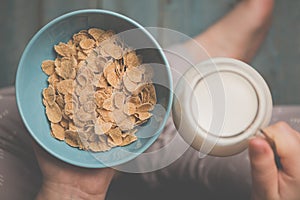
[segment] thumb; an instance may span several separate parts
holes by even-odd
[[[249,151],[251,167],[252,175],[252,194],[255,199],[273,199],[274,195],[278,194],[278,171],[275,163],[273,151],[269,145],[264,139],[258,138],[254,138],[249,141]]]

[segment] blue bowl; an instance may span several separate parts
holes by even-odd
[[[24,51],[19,64],[16,77],[16,90],[17,104],[22,118],[31,136],[47,151],[54,156],[65,162],[78,166],[90,168],[99,168],[116,166],[129,161],[133,159],[146,150],[157,138],[163,129],[170,112],[172,101],[172,79],[169,65],[163,51],[153,37],[139,24],[125,16],[109,11],[92,9],[94,10],[81,10],[69,13],[59,17],[50,22],[34,35]],[[161,107],[156,107],[153,112],[161,117],[152,117],[149,122],[139,128],[137,134],[139,140],[127,146],[113,148],[111,151],[95,153],[81,150],[71,147],[64,142],[54,139],[50,134],[50,128],[49,123],[45,114],[45,109],[42,103],[42,89],[48,86],[47,77],[41,69],[41,64],[43,60],[50,59],[54,59],[56,55],[52,47],[60,42],[66,42],[76,33],[83,29],[87,29],[92,27],[96,27],[106,30],[110,29],[118,33],[134,30],[136,34],[124,34],[124,41],[130,46],[137,49],[137,54],[141,55],[145,63],[156,63],[156,67],[154,67],[154,81],[156,89],[158,103]],[[147,48],[139,48],[141,45]]]

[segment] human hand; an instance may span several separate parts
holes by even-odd
[[[299,200],[300,198],[300,133],[294,130],[287,124],[283,122],[279,122],[263,130],[268,136],[274,140],[280,161],[282,165],[282,169],[277,169],[275,163],[273,151],[268,143],[263,138],[255,138],[250,140],[249,145],[249,150],[252,172],[252,200]]]
[[[78,200],[83,199],[89,200],[90,199],[95,199],[99,200],[104,199],[109,185],[112,178],[114,174],[114,170],[110,168],[98,169],[90,169],[82,168],[70,165],[59,160],[50,155],[42,149],[37,144],[33,144],[38,161],[40,167],[43,175],[43,184],[41,189],[37,197],[38,200],[41,199],[45,200],[49,199],[54,200],[74,199]]]

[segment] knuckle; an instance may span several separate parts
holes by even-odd
[[[283,121],[280,121],[278,122],[274,125],[276,129],[277,128],[285,130],[291,130],[291,128],[289,124],[287,122]]]

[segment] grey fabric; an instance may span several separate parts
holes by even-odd
[[[38,167],[31,145],[31,139],[28,132],[23,124],[16,106],[15,95],[14,88],[10,88],[2,89],[0,92],[0,199],[7,200],[16,200],[33,199],[40,186],[41,180],[41,173]]]
[[[179,159],[167,167],[160,170],[149,173],[139,174],[121,174],[114,180],[109,190],[107,199],[141,199],[150,199],[154,197],[157,199],[180,199],[184,198],[191,199],[224,199],[248,199],[251,187],[250,170],[248,152],[246,151],[234,156],[223,158],[211,157],[209,156],[203,159],[199,159],[197,152],[190,147]],[[16,105],[14,87],[4,89],[0,90],[0,199],[19,200],[33,199],[39,189],[41,182],[41,173],[38,167],[31,145],[31,138],[23,124],[18,112]],[[300,106],[278,106],[274,108],[272,122],[284,120],[291,124],[295,129],[300,130]],[[152,145],[148,151],[152,151],[167,144],[177,133],[171,120],[169,120],[164,131],[156,142]],[[151,163],[159,162],[164,157],[169,156],[173,152],[166,152],[166,155],[160,155],[152,160]]]

